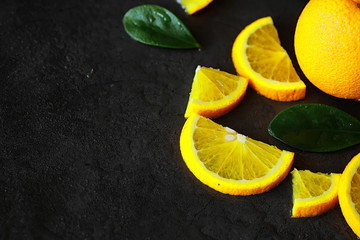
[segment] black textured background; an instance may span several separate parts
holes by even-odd
[[[338,206],[324,215],[312,218],[291,219],[291,176],[287,177],[279,186],[264,194],[245,197],[224,195],[205,186],[195,179],[182,160],[179,148],[179,136],[184,120],[184,114],[196,65],[211,66],[235,74],[231,58],[232,42],[243,27],[260,17],[272,16],[284,47],[288,50],[298,72],[308,86],[306,98],[298,103],[324,103],[342,109],[360,119],[359,102],[337,99],[320,92],[305,79],[297,65],[293,47],[293,35],[297,19],[307,0],[216,0],[200,12],[188,17],[175,0],[89,0],[35,1],[1,0],[0,7],[0,239],[211,239],[357,239],[347,225]],[[288,147],[273,139],[267,132],[267,125],[279,111],[296,103],[282,103],[269,100],[248,89],[246,96],[236,109],[215,121],[251,137],[295,152],[295,168],[326,172],[342,172],[347,162],[360,151],[360,145],[329,154],[304,153]],[[203,50],[174,50],[143,45],[131,39],[124,31],[121,18],[129,8],[145,3],[158,4],[170,10],[184,22],[203,46]]]

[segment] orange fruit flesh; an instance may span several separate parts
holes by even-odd
[[[194,114],[189,117],[184,125],[180,138],[180,147],[183,158],[190,171],[204,184],[220,192],[233,195],[247,195],[258,194],[270,190],[281,182],[287,175],[292,165],[294,153],[280,150],[273,146],[254,140],[236,132],[228,127],[224,127],[204,117]]]
[[[248,79],[212,68],[198,66],[196,70],[188,103],[185,113],[185,118],[188,118],[190,115],[195,113],[210,118],[217,118],[227,113],[236,107],[241,101],[245,95],[248,83]]]
[[[350,194],[352,201],[353,202],[358,213],[360,213],[360,168],[358,168],[356,174],[354,174],[354,175],[351,182],[351,190]]]
[[[281,46],[277,31],[270,16],[256,20],[243,29],[237,37],[234,42],[232,50],[232,57],[235,68],[239,74],[248,78],[250,86],[265,97],[279,101],[294,101],[305,97],[306,87],[297,74],[285,49]]]
[[[204,8],[212,2],[212,0],[177,0],[178,3],[181,4],[188,14],[191,15],[195,13]]]
[[[337,193],[340,180],[340,174],[330,173],[332,174],[316,173],[311,172],[308,170],[299,170],[295,169],[292,171],[293,179],[293,202],[292,217],[309,217],[316,216],[322,214],[331,209],[338,203],[338,195]]]
[[[346,221],[351,228],[358,237],[360,237],[360,152],[348,163],[343,172],[341,179],[339,191],[339,201],[341,210]]]

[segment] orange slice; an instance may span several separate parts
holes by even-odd
[[[331,173],[332,174],[318,173],[314,173],[308,170],[297,170],[296,168],[290,173],[292,174],[293,190],[293,203],[292,216],[296,218],[301,217],[310,217],[319,215],[324,213],[332,208],[337,205],[338,201],[338,190],[340,179],[341,174]]]
[[[281,46],[277,31],[274,25],[271,17],[266,17],[257,20],[249,25],[243,30],[239,34],[234,42],[232,50],[232,57],[234,65],[238,73],[243,76],[248,77],[250,86],[262,95],[273,100],[282,101],[293,101],[305,98],[306,86],[297,74],[285,49]]]
[[[358,237],[360,237],[360,152],[348,163],[344,170],[340,181],[339,196],[339,202],[341,210],[344,216],[346,221],[351,228]]]
[[[293,161],[294,153],[281,150],[275,147],[240,134],[229,128],[220,125],[207,118],[194,114],[187,119],[182,130],[180,138],[180,147],[183,158],[190,171],[204,184],[222,193],[234,195],[249,195],[262,193],[271,189],[279,184],[287,175],[292,165]]]
[[[236,107],[243,98],[246,92],[248,81],[246,78],[224,72],[216,69],[198,66],[196,69],[191,91],[187,107],[185,114],[185,118],[187,118],[194,113],[211,118],[215,118],[224,115]]]
[[[213,1],[211,0],[177,0],[177,1],[185,10],[189,15],[191,15],[200,10],[204,8]]]

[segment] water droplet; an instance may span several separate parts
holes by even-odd
[[[132,23],[137,26],[138,25],[139,25],[137,20],[133,20]]]
[[[222,82],[218,80],[215,81],[217,82],[223,87],[224,86]]]
[[[170,17],[166,15],[164,15],[159,12],[155,12],[155,14],[161,18],[164,22],[169,22],[170,21]]]
[[[246,136],[245,136],[241,134],[237,134],[237,141],[242,142],[240,143],[245,143],[246,139]]]
[[[236,136],[231,134],[227,134],[227,136],[226,134],[224,138],[226,139],[224,140],[231,141],[235,140]]]
[[[232,129],[228,127],[225,127],[226,132],[231,133],[235,133],[235,130]]]
[[[149,22],[151,23],[155,21],[155,18],[153,16],[149,16],[148,19]]]

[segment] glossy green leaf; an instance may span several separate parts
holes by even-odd
[[[360,143],[360,121],[342,110],[322,104],[299,104],[288,108],[279,113],[271,122],[268,127],[270,135],[283,142],[295,148],[306,151],[317,152],[328,152],[343,149]]]
[[[131,9],[123,16],[123,24],[126,31],[132,38],[142,43],[156,46],[172,48],[200,48],[199,44],[184,24],[170,11],[160,6],[152,4],[144,4]]]

